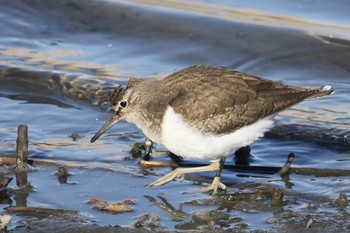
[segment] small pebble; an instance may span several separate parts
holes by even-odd
[[[344,193],[340,193],[338,198],[337,198],[335,202],[338,206],[343,207],[347,206],[348,205],[348,201],[347,197]]]
[[[141,150],[145,149],[144,148],[144,146],[143,145],[139,143],[135,143],[130,152],[132,156],[132,157],[137,158],[141,156],[142,154]]]
[[[284,195],[282,191],[280,189],[276,189],[271,191],[271,199],[272,205],[276,205],[281,206],[283,203],[283,199]]]
[[[54,174],[59,177],[65,176],[69,176],[70,174],[65,166],[60,166],[62,167],[59,167],[57,172]]]
[[[146,214],[137,218],[137,221],[133,223],[133,227],[138,228],[145,228],[158,229],[162,229],[162,227],[160,223],[159,224],[160,218],[158,215],[152,214]]]
[[[307,221],[306,227],[307,229],[310,228],[310,227],[314,220],[312,219],[314,218],[309,218],[308,223]]]
[[[275,218],[276,217],[272,217],[267,219],[266,218],[265,223],[270,224],[275,224],[279,222],[279,219]]]
[[[210,224],[210,223],[224,220],[228,220],[230,216],[226,213],[221,211],[215,210],[198,210],[200,211],[196,211],[192,214],[192,218],[194,221],[195,222],[199,224]]]
[[[0,215],[0,230],[2,230],[7,227],[7,225],[11,222],[12,218],[10,215]],[[6,230],[5,232],[7,232]]]
[[[81,136],[79,134],[75,133],[71,134],[70,136],[73,140],[74,141],[78,141],[76,140],[81,138]]]

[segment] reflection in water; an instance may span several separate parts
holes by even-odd
[[[251,161],[253,157],[251,154],[251,150],[250,146],[246,146],[239,149],[234,153],[234,158],[236,166],[237,165],[242,165],[249,166]]]
[[[57,172],[55,174],[57,177],[59,183],[62,184],[68,184],[68,178],[71,174],[68,171],[67,167],[66,166],[62,166],[60,167],[59,167]]]
[[[281,176],[282,180],[285,184],[285,187],[290,189],[290,187],[291,189],[294,185],[291,181],[289,173],[287,173]]]
[[[331,208],[329,204],[332,200],[317,195],[298,193],[290,189],[277,189],[272,185],[268,184],[250,183],[242,183],[236,188],[242,191],[215,196],[202,199],[196,198],[190,201],[185,201],[179,204],[178,208],[174,207],[164,196],[160,197],[145,196],[146,199],[166,213],[171,214],[173,220],[180,222],[175,227],[182,230],[197,229],[202,229],[203,225],[207,229],[214,229],[217,227],[228,227],[232,229],[240,228],[241,224],[245,224],[249,218],[246,214],[257,218],[262,217],[263,213],[271,211],[278,214],[275,215],[275,221],[278,222],[298,218],[310,213],[310,209],[305,207],[300,201],[294,201],[298,198],[309,200],[312,206],[315,206],[314,216],[323,216],[325,209]],[[345,211],[339,217],[342,219],[349,214]],[[321,221],[325,221],[329,218],[327,217]],[[282,226],[274,225],[277,228]],[[198,210],[202,205],[202,209]],[[284,225],[281,229],[285,229]],[[160,201],[155,200],[160,198]]]
[[[31,186],[29,182],[28,184],[28,178],[27,180],[28,172],[26,171],[22,171],[20,172],[16,172],[16,182],[17,188],[18,189],[14,190],[14,198],[16,202],[16,206],[27,206],[27,200],[29,196],[29,192],[32,191],[32,187]]]
[[[147,195],[143,196],[149,201],[155,205],[159,208],[173,215],[173,217],[179,220],[189,217],[191,215],[182,211],[181,208],[179,209],[174,208],[164,197],[158,196],[158,197],[161,201],[162,202],[157,202],[156,199],[151,196]]]
[[[231,228],[240,227],[236,224],[241,224],[244,220],[235,216],[231,216],[227,213],[237,211],[273,211],[281,209],[284,204],[283,196],[283,192],[270,187],[270,191],[265,191],[257,190],[253,192],[249,191],[244,193],[240,192],[223,194],[201,199],[196,198],[191,201],[185,201],[179,204],[179,208],[175,208],[164,196],[156,196],[161,201],[157,201],[153,196],[146,195],[145,198],[164,212],[171,214],[173,220],[181,223],[175,225],[177,229],[185,230],[196,229],[206,226],[210,229],[217,227],[229,227]],[[193,209],[198,209],[201,205],[205,209],[193,211]],[[207,206],[213,206],[209,210]],[[189,211],[184,211],[185,208]]]
[[[5,177],[1,171],[0,176],[0,204],[12,204],[12,198],[11,200],[10,195],[7,187],[10,182],[11,182],[13,178],[11,177]]]
[[[29,103],[43,103],[55,105],[59,107],[71,107],[78,100],[88,101],[94,105],[104,105],[104,103],[108,101],[110,93],[114,85],[108,84],[104,81],[100,80],[91,80],[87,82],[84,78],[78,78],[74,76],[67,76],[60,74],[49,72],[28,71],[15,68],[10,68],[8,69],[0,66],[0,80],[1,84],[0,89],[3,93],[0,93],[0,96],[5,96],[14,100],[25,100]],[[107,89],[102,89],[104,87]]]
[[[59,71],[64,70],[68,70],[75,73],[80,74],[83,69],[85,74],[93,75],[97,77],[102,76],[106,78],[116,75],[116,74],[121,75],[124,71],[119,68],[120,64],[99,64],[96,62],[85,61],[81,61],[81,58],[87,55],[81,50],[65,49],[46,47],[43,51],[33,50],[25,48],[12,48],[8,49],[0,50],[0,57],[6,57],[7,59],[2,61],[4,62],[0,65],[3,65],[11,67],[16,65],[13,64],[13,60],[19,60],[23,63],[30,65],[40,66],[41,70]],[[76,61],[73,60],[75,57]]]
[[[279,125],[275,127],[269,132],[265,133],[265,137],[268,138],[282,141],[285,140],[293,140],[311,143],[332,150],[343,152],[348,152],[350,149],[350,140],[348,135],[350,135],[350,131],[343,131],[339,129],[333,128],[323,128],[315,126],[299,124],[289,124],[287,125]]]

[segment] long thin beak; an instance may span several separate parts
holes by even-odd
[[[92,143],[96,141],[100,136],[108,130],[114,125],[120,121],[121,119],[119,115],[114,114],[100,129],[92,138],[90,142]]]

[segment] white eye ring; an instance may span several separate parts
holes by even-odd
[[[127,107],[128,103],[128,102],[124,100],[120,102],[119,105],[123,108]]]

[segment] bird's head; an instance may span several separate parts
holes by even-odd
[[[131,116],[135,111],[135,106],[136,108],[135,102],[137,101],[133,101],[133,89],[138,83],[142,81],[142,79],[134,78],[130,79],[126,88],[124,90],[121,86],[117,86],[113,92],[110,98],[110,102],[114,109],[114,112],[110,119],[104,124],[92,138],[90,142],[92,143],[97,140],[100,136],[108,130],[114,125],[118,123],[119,121],[126,120],[131,117]]]

